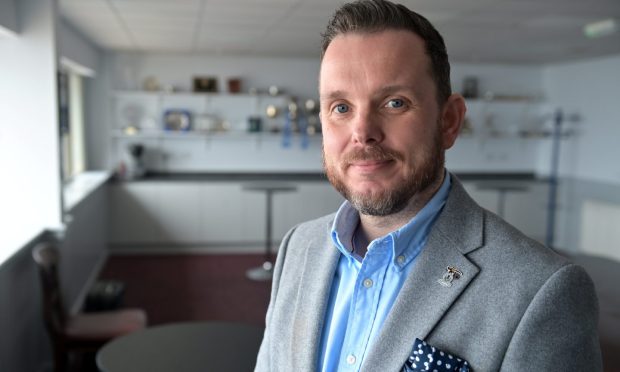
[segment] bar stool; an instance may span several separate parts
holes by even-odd
[[[264,261],[261,266],[250,269],[246,272],[246,275],[249,279],[257,281],[264,281],[271,280],[273,273],[273,264],[271,248],[272,242],[272,219],[273,215],[272,208],[273,194],[277,192],[292,192],[297,190],[296,186],[288,184],[279,183],[257,182],[258,183],[245,184],[243,187],[244,190],[251,191],[264,192],[266,196],[266,213],[265,217],[266,227],[266,237]]]

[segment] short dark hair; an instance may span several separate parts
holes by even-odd
[[[322,35],[322,42],[321,61],[327,48],[336,36],[348,33],[371,33],[389,30],[408,30],[421,37],[425,43],[425,50],[431,61],[431,74],[437,89],[437,100],[441,108],[451,94],[450,73],[450,67],[447,52],[443,38],[435,28],[426,18],[402,5],[383,0],[360,0],[345,4],[336,11],[330,20],[325,31]]]

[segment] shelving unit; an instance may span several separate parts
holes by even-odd
[[[206,93],[176,92],[118,91],[113,94],[114,120],[114,129],[117,130],[132,126],[144,131],[154,131],[163,129],[163,114],[166,110],[177,109],[187,110],[196,118],[203,115],[207,115],[214,119],[227,123],[231,131],[243,131],[247,129],[248,125],[247,121],[249,117],[260,117],[265,125],[272,122],[279,125],[284,119],[284,114],[291,98],[286,95],[273,96],[262,94],[253,95],[249,94]],[[266,108],[271,105],[277,107],[279,112],[278,116],[272,120],[266,117]]]
[[[520,139],[539,138],[543,132],[542,128],[543,120],[544,102],[539,99],[523,97],[515,97],[511,98],[481,99],[467,99],[466,103],[467,107],[467,112],[466,117],[471,127],[471,133],[464,132],[465,136],[480,139],[478,140],[508,139]]]
[[[273,96],[266,94],[225,94],[216,93],[117,91],[112,96],[114,114],[110,129],[109,142],[112,167],[127,161],[127,150],[131,145],[140,144],[146,149],[143,158],[147,169],[158,171],[186,171],[191,172],[216,171],[226,166],[232,169],[243,169],[248,166],[270,169],[281,167],[290,167],[297,163],[301,168],[315,167],[320,171],[320,135],[304,136],[294,131],[285,139],[282,131],[274,132],[271,128],[284,128],[288,107],[291,97],[284,95]],[[201,125],[200,130],[172,131],[164,130],[163,119],[164,111],[173,109],[188,111],[193,117],[208,116],[212,123],[218,123],[217,127]],[[249,131],[249,117],[260,118],[263,130],[258,132]],[[268,117],[267,109],[270,105],[276,107],[278,112],[274,118]]]

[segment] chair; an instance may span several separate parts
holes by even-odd
[[[38,267],[42,286],[44,321],[51,340],[54,357],[54,372],[65,372],[68,366],[70,352],[95,352],[108,341],[116,337],[121,336],[145,327],[147,319],[145,312],[139,309],[129,309],[92,313],[81,313],[72,316],[66,313],[63,303],[58,275],[59,251],[52,243],[44,242],[35,246],[33,250],[33,257]]]

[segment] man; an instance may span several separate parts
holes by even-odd
[[[365,0],[340,7],[330,22],[324,35],[319,85],[325,171],[331,183],[347,200],[335,214],[299,225],[284,237],[277,259],[264,339],[258,357],[256,371],[416,371],[420,370],[495,371],[601,371],[597,331],[597,302],[591,281],[584,270],[528,238],[490,212],[482,209],[467,195],[457,178],[444,170],[444,152],[454,144],[466,109],[462,96],[451,93],[447,55],[442,37],[426,19],[404,7],[381,0]]]

